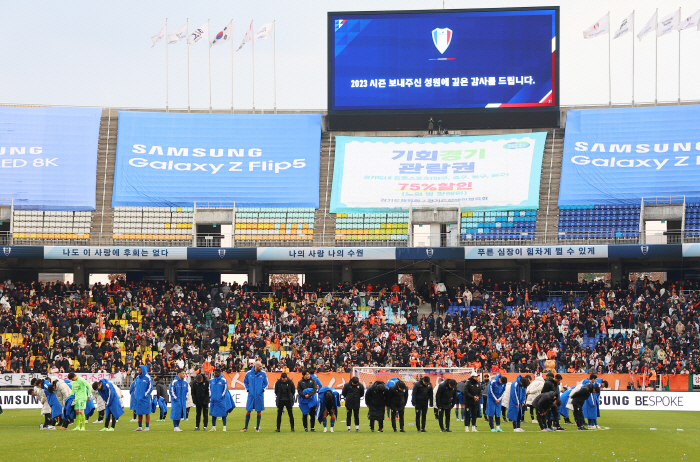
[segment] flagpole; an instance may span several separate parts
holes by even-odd
[[[611,38],[609,37],[613,34],[610,33],[610,13],[608,10],[608,106],[612,108],[612,68],[610,54],[610,44]]]
[[[655,17],[656,24],[655,31],[655,106],[658,105],[658,9],[657,7]]]
[[[678,105],[682,104],[681,103],[681,31],[680,26],[682,19],[681,7],[679,7],[679,17],[678,40],[679,51],[678,62]]]
[[[166,18],[166,31],[165,36],[166,44],[165,49],[166,47],[166,112],[169,112],[169,74],[168,76],[169,70],[169,65],[168,44],[169,40],[168,39],[168,18]]]
[[[233,114],[233,19],[231,19],[231,30],[229,33],[229,39],[231,42],[231,114]]]
[[[635,55],[634,51],[635,25],[636,21],[635,16],[635,10],[633,10],[632,17],[632,32],[631,36],[632,44],[632,106],[635,107]]]
[[[254,23],[255,22],[251,21],[251,30],[252,52],[252,66],[253,78],[252,87],[253,103],[252,107],[253,111],[253,114],[255,114],[255,71],[254,48],[254,44],[255,40],[254,33],[255,35],[254,27]]]
[[[212,113],[212,78],[211,74],[212,74],[211,55],[211,51],[210,28],[210,21],[208,18],[208,35],[209,63],[209,79],[210,113]]]
[[[187,74],[187,82],[188,104],[188,114],[190,111],[190,55],[189,32],[189,18],[187,18]]]
[[[274,34],[273,39],[273,84],[274,106],[274,113],[277,114],[276,101],[276,20],[273,20],[273,30]]]

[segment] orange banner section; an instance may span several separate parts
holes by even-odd
[[[629,381],[636,382],[639,376],[627,374],[600,374],[598,377],[606,381],[612,390],[616,390],[616,381],[620,380],[617,389],[626,391]],[[323,386],[330,386],[336,388],[340,388],[351,379],[352,373],[316,373]],[[688,391],[688,375],[669,375],[669,391]],[[569,386],[573,386],[589,377],[589,374],[581,373],[562,373],[563,383]],[[243,380],[246,373],[223,373],[229,384],[233,384],[233,389],[244,389]],[[274,384],[280,377],[282,373],[274,372],[267,372],[269,388],[274,388]],[[296,384],[303,376],[299,373],[288,373],[288,377]],[[391,378],[399,375],[385,374],[379,372],[378,376],[385,382]],[[510,373],[503,374],[509,381],[514,381],[518,374]],[[431,381],[435,386],[437,376],[431,376]],[[439,375],[444,378],[453,378],[451,374]],[[464,380],[464,375],[460,373],[460,377],[453,377],[458,380]],[[413,384],[408,384],[411,389]],[[534,377],[534,373],[528,374]]]

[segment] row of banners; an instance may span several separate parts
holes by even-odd
[[[554,260],[625,258],[681,258],[700,257],[700,244],[616,245],[562,245],[445,247],[328,247],[212,248],[177,247],[75,246],[0,246],[0,258],[40,259],[51,260],[232,260],[285,261],[349,261],[404,260],[533,260],[547,259]]]
[[[113,198],[112,206],[191,206],[195,202],[236,203],[236,207],[319,207],[321,115],[180,114],[119,111]],[[379,138],[337,136],[330,213],[345,212],[407,210],[415,203],[457,206],[470,210],[514,210],[537,209],[543,153],[547,132],[466,137]],[[700,202],[700,187],[696,180],[700,170],[700,105],[640,108],[568,110],[559,199],[559,206],[602,204],[640,204],[641,198],[675,198],[675,202]],[[0,198],[13,199],[15,208],[37,210],[94,210],[98,141],[102,109],[49,107],[4,107],[0,109]]]

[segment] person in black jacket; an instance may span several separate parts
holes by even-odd
[[[378,431],[383,433],[384,410],[387,402],[386,397],[387,390],[386,385],[383,381],[376,381],[367,388],[365,395],[365,402],[368,408],[368,418],[370,422],[370,431],[374,432],[375,421],[378,421]]]
[[[294,432],[294,422],[293,409],[292,409],[295,397],[296,389],[292,380],[288,377],[286,373],[282,373],[279,380],[275,383],[274,390],[276,398],[277,414],[277,427],[275,432],[280,432],[282,415],[286,407],[290,423],[291,431]]]
[[[191,384],[192,399],[196,409],[196,424],[195,431],[200,431],[200,424],[202,413],[204,416],[204,431],[207,431],[209,416],[208,414],[210,397],[209,396],[209,382],[202,374],[198,374]]]
[[[453,379],[448,379],[440,384],[437,389],[435,400],[435,407],[439,408],[439,421],[441,432],[451,432],[450,427],[450,416],[452,407],[456,404],[456,381]]]
[[[166,406],[169,401],[169,396],[167,384],[166,386],[161,379],[156,379],[155,385],[157,397],[163,398],[166,404]],[[160,417],[159,421],[165,420],[167,412],[167,408],[165,413],[159,413],[159,418]],[[135,421],[137,420],[132,420]]]
[[[570,401],[572,405],[575,420],[578,430],[588,430],[585,426],[585,420],[583,416],[583,411],[582,409],[583,405],[590,396],[595,390],[594,384],[588,384],[582,386],[577,390],[572,391],[570,395]]]
[[[536,412],[538,424],[539,424],[542,431],[554,431],[550,428],[548,428],[547,423],[552,407],[556,405],[560,402],[555,391],[551,391],[547,392],[543,392],[534,399],[532,405]]]
[[[399,414],[400,432],[405,432],[404,427],[404,412],[408,397],[408,390],[406,384],[400,380],[389,388],[387,394],[387,404],[391,411],[391,421],[394,432],[397,432],[396,423],[396,415]]]
[[[356,432],[360,432],[359,423],[359,412],[361,400],[365,393],[365,388],[360,382],[358,377],[353,377],[350,381],[344,385],[341,394],[345,400],[346,414],[347,431],[351,432],[351,418],[354,414],[354,419]]]
[[[297,383],[297,390],[299,394],[299,398],[311,398],[317,394],[319,386],[317,382],[311,376],[311,371],[307,368],[304,372],[303,378]],[[308,431],[308,425],[309,415],[311,416],[310,421],[311,432],[315,432],[315,426],[317,406],[317,400],[315,406],[308,405],[308,411],[305,415],[306,410],[302,409],[302,421],[304,428],[304,432]],[[303,391],[307,389],[311,389],[313,390],[309,395],[304,395]]]
[[[421,380],[414,383],[412,394],[412,405],[414,406],[416,414],[416,423],[417,431],[421,432],[425,432],[427,410],[429,406],[433,406],[433,389],[429,376],[424,376]]]
[[[486,373],[483,377],[481,384],[482,409],[482,414],[485,420],[488,422],[488,416],[486,415],[487,399],[488,389],[490,381],[490,376]]]
[[[463,393],[464,397],[465,415],[464,421],[465,425],[465,432],[469,432],[469,423],[471,419],[471,432],[478,432],[476,425],[479,409],[479,403],[481,392],[481,387],[478,379],[478,375],[476,372],[472,372],[470,377],[464,385],[464,389]]]
[[[558,400],[560,398],[560,393],[559,384],[563,378],[559,373],[556,376],[552,373],[548,373],[544,384],[541,391],[542,393],[551,392],[555,392]],[[556,430],[561,431],[565,430],[560,426],[559,419],[559,412],[557,406],[553,406],[551,412],[551,417],[547,417],[547,424],[548,428],[553,428]]]

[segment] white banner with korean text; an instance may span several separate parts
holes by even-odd
[[[465,247],[465,259],[469,260],[474,259],[479,259],[483,260],[490,259],[557,259],[608,258],[608,245],[560,245],[558,246],[485,246]]]

